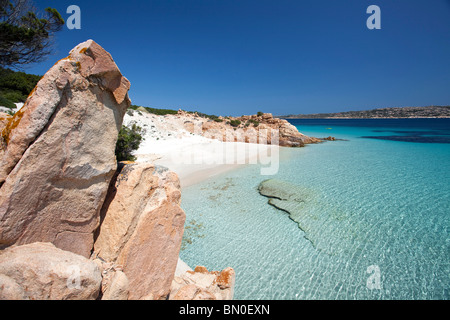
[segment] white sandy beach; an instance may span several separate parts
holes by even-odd
[[[180,148],[171,152],[160,153],[160,158],[154,163],[167,167],[178,174],[180,179],[182,188],[197,183],[214,176],[248,165],[260,165],[270,171],[270,169],[278,171],[278,146],[273,146],[252,144],[248,144],[241,142],[227,142],[213,141],[201,143],[196,143],[187,139],[179,140]]]
[[[177,124],[177,116],[158,116],[150,114],[134,112],[132,116],[126,114],[124,124],[129,126],[135,123],[145,130],[144,139],[140,147],[135,153],[138,162],[152,162],[166,167],[178,174],[182,188],[202,181],[209,178],[246,165],[261,165],[261,174],[269,175],[278,172],[279,158],[279,146],[275,145],[252,144],[241,142],[223,142],[190,133]]]

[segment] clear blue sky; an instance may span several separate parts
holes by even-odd
[[[254,114],[258,111],[271,112],[278,115],[372,109],[378,107],[450,105],[450,0],[291,0],[157,0],[151,1],[87,0],[34,0],[39,8],[56,7],[67,20],[66,8],[74,3],[81,8],[82,30],[65,30],[57,34],[55,52],[47,61],[26,70],[31,73],[43,74],[58,60],[66,56],[75,45],[88,39],[93,39],[110,52],[124,75],[131,81],[130,97],[134,104],[160,108],[180,108],[213,114],[230,115]],[[367,7],[374,4],[381,8],[381,30],[370,30],[366,27]]]

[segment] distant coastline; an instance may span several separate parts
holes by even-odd
[[[384,108],[360,111],[351,111],[335,113],[300,114],[281,115],[276,117],[284,119],[397,119],[420,118],[450,118],[450,106],[430,106],[426,107],[406,107]]]

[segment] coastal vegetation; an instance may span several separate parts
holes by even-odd
[[[241,121],[236,119],[232,120],[230,120],[229,123],[232,127],[238,127],[241,123]]]
[[[223,119],[216,115],[211,115],[199,112],[189,112],[187,113],[196,114],[201,117],[206,118],[207,118],[216,122],[223,122]]]
[[[254,127],[258,127],[260,123],[259,122],[259,121],[253,119],[249,119],[246,124],[246,126],[249,126],[251,123]]]
[[[147,107],[135,105],[131,105],[130,109],[138,111],[145,111],[149,113],[162,116],[167,115],[174,115],[178,114],[178,110],[161,108],[157,108]],[[188,111],[182,110],[189,114],[194,114],[200,117],[205,118],[212,120],[216,122],[223,122],[224,120],[220,117],[216,115],[211,115],[196,111]]]
[[[142,108],[149,113],[157,115],[164,115],[173,114],[177,114],[178,112],[177,110],[167,109],[162,109],[147,107],[132,105],[130,108],[130,109],[135,110],[142,110]]]
[[[117,161],[135,161],[136,157],[133,155],[133,151],[138,149],[143,139],[142,134],[142,128],[134,124],[130,128],[126,126],[122,126],[122,128],[119,133],[115,151]]]
[[[28,96],[33,89],[41,78],[42,77],[38,75],[28,74],[24,72],[19,72],[4,68],[0,67],[0,105],[11,109],[15,108],[14,102],[15,103],[25,102]]]
[[[9,100],[0,95],[0,106],[3,106],[10,109],[14,109],[15,108],[15,104]]]

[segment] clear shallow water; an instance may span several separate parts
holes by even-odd
[[[450,299],[450,144],[444,142],[450,133],[450,120],[291,120],[304,134],[320,137],[333,136],[349,141],[328,142],[299,149],[282,149],[280,169],[276,176],[268,177],[261,176],[259,166],[248,166],[182,190],[182,206],[187,216],[187,223],[194,221],[198,228],[184,232],[192,241],[179,255],[191,266],[202,264],[211,270],[220,270],[231,265],[237,272],[235,299]],[[276,178],[296,185],[307,196],[299,211],[304,225],[302,229],[286,213],[268,205],[268,198],[261,196],[258,191],[259,184],[269,178]],[[425,142],[423,138],[435,137]]]

